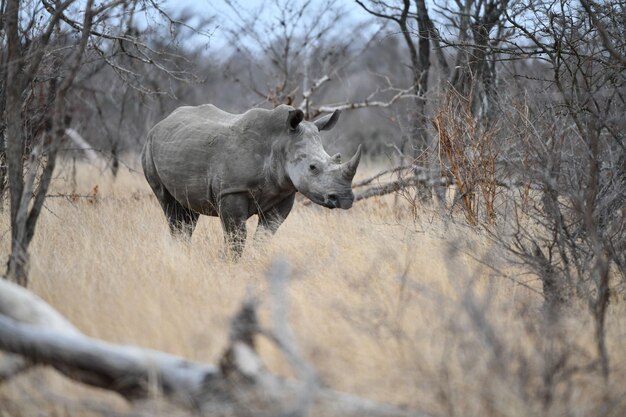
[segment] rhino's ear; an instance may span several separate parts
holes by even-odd
[[[289,111],[288,116],[287,123],[288,127],[292,130],[295,130],[298,126],[303,120],[304,119],[304,115],[303,111],[299,109],[297,109]]]
[[[324,116],[316,120],[314,123],[318,128],[319,131],[328,130],[332,129],[337,122],[341,113],[341,110],[335,110],[332,114]]]

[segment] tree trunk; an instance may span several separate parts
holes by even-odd
[[[93,15],[93,0],[88,0],[86,5],[82,33],[79,43],[74,48],[72,57],[65,61],[69,68],[58,88],[56,77],[50,80],[47,99],[48,105],[44,108],[48,110],[54,105],[54,114],[52,120],[52,132],[43,133],[50,136],[45,138],[40,145],[34,144],[28,165],[28,172],[24,174],[24,160],[25,140],[22,109],[24,108],[23,94],[30,80],[34,80],[42,58],[49,49],[51,36],[63,9],[69,7],[70,2],[59,5],[59,9],[53,12],[52,21],[36,50],[28,50],[28,56],[32,58],[29,68],[22,74],[24,52],[19,37],[19,0],[7,0],[5,19],[7,27],[7,96],[5,113],[7,125],[6,155],[8,162],[9,183],[11,194],[11,253],[7,267],[7,279],[26,287],[29,261],[28,247],[34,235],[37,222],[54,172],[59,144],[65,134],[65,97],[77,74],[90,35]],[[56,74],[64,74],[61,70],[61,55],[53,55],[52,68]],[[40,157],[45,157],[44,168],[36,188],[35,183]]]
[[[6,189],[7,173],[6,158],[5,135],[6,128],[5,117],[6,102],[7,96],[6,92],[7,60],[6,50],[3,48],[0,52],[0,213],[2,213],[4,209],[3,199]],[[6,1],[2,0],[0,4],[0,15],[4,17],[6,8]],[[4,19],[0,19],[0,35],[4,38],[5,27],[4,26]]]
[[[8,0],[6,7],[5,20],[7,27],[7,37],[8,41],[6,65],[6,106],[5,110],[6,130],[6,154],[10,195],[11,227],[11,254],[8,264],[7,278],[12,281],[24,286],[27,285],[28,257],[25,253],[25,249],[20,241],[20,227],[18,227],[18,220],[24,185],[23,178],[23,164],[24,144],[21,109],[22,77],[20,73],[21,47],[18,32],[18,14],[20,6],[19,0]]]
[[[29,256],[28,251],[14,246],[12,249],[7,266],[7,279],[24,287],[27,287],[28,282],[29,260]]]
[[[411,128],[405,146],[410,146],[410,154],[413,160],[419,160],[421,165],[429,165],[429,140],[427,131],[426,102],[425,95],[428,89],[428,76],[430,64],[430,45],[425,13],[426,9],[423,0],[417,0],[418,14],[419,35],[418,48],[416,48],[407,24],[408,15],[410,8],[411,0],[404,0],[404,6],[403,11],[398,22],[410,55],[413,81],[413,89],[416,96],[414,100],[414,111],[411,117]],[[422,201],[431,201],[432,195],[429,188],[418,187],[418,198]]]
[[[420,83],[420,63],[417,51],[407,24],[407,20],[410,4],[410,0],[404,0],[404,6],[402,14],[398,22],[408,50],[411,62],[412,79],[413,87],[413,93],[417,96],[414,100],[414,111],[411,117],[411,127],[404,147],[410,146],[410,153],[413,158],[419,157],[422,146],[423,139],[421,130],[419,120],[423,114],[425,103],[424,99],[419,97],[420,93],[419,89]]]

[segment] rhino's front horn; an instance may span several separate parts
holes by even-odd
[[[343,172],[345,176],[351,180],[355,176],[357,168],[359,164],[361,155],[361,145],[359,145],[355,154],[352,158],[343,165]]]

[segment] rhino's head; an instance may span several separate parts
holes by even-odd
[[[360,144],[355,155],[347,162],[341,164],[341,156],[337,154],[333,156],[328,155],[323,147],[319,131],[329,130],[335,125],[340,115],[340,110],[312,122],[303,121],[304,116],[302,110],[291,110],[288,115],[287,128],[289,132],[291,144],[285,167],[288,175],[297,190],[315,203],[330,208],[338,208],[347,209],[352,206],[354,199],[351,184],[359,163],[361,154]]]

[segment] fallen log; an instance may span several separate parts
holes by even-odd
[[[148,398],[157,393],[177,404],[211,416],[279,415],[360,416],[408,416],[425,417],[424,414],[390,405],[373,402],[351,395],[320,387],[316,374],[300,357],[285,321],[281,321],[273,330],[262,329],[257,320],[256,302],[246,301],[231,322],[230,342],[218,366],[191,361],[169,354],[139,347],[110,343],[86,336],[43,300],[24,288],[0,278],[0,350],[22,357],[32,364],[52,366],[73,380],[118,393],[130,401]],[[255,338],[263,334],[268,335],[286,355],[303,379],[289,379],[277,376],[268,371],[255,350]],[[278,276],[277,292],[284,294],[280,287],[286,280],[286,276]],[[273,274],[286,274],[285,268],[276,267]]]

